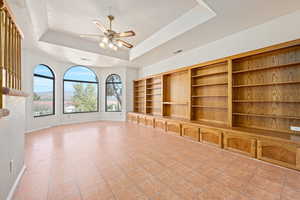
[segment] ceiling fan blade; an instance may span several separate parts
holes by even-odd
[[[107,33],[107,29],[105,27],[100,21],[96,20],[93,21],[93,22],[98,28],[99,29],[104,33]]]
[[[81,34],[80,37],[85,38],[99,38],[104,37],[102,35],[92,34]]]
[[[116,37],[131,37],[136,35],[134,31],[125,31],[127,32],[118,33],[117,32]]]
[[[126,42],[122,40],[117,39],[116,41],[122,44],[124,47],[131,48],[134,46],[132,45],[131,44]]]

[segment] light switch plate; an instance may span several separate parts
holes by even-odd
[[[294,131],[299,131],[300,133],[300,127],[292,126],[289,128]]]

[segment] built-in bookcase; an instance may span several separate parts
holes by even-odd
[[[285,133],[300,134],[291,130],[291,126],[300,126],[300,40],[237,55],[168,72],[135,81],[135,90],[134,94],[135,104],[135,112],[144,113],[155,115],[162,115],[166,117],[180,119],[188,120],[201,123],[208,123],[211,125],[252,129],[260,129]]]
[[[146,79],[146,113],[154,115],[162,115],[162,90],[162,76],[157,76],[152,78]]]
[[[141,80],[137,81],[134,81],[134,111],[140,113],[145,113],[146,111],[146,84],[145,80]]]
[[[191,75],[192,81],[192,93],[191,118],[192,120],[219,123],[227,125],[228,123],[228,62],[222,62],[220,63],[214,64],[200,67],[192,69]]]
[[[233,122],[234,126],[238,126],[255,128],[287,132],[292,132],[289,126],[300,126],[300,46],[296,46],[256,55],[233,60]]]
[[[189,72],[190,71],[186,70],[185,71],[175,72],[177,73],[168,74],[163,76],[163,89],[164,93],[163,98],[163,115],[165,116],[184,119],[189,119],[189,108],[190,90],[189,86],[190,84],[189,80],[190,80]]]

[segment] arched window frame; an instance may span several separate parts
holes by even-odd
[[[122,112],[122,99],[121,102],[121,109],[116,111],[109,111],[107,105],[107,101],[108,93],[107,95],[108,89],[107,90],[108,86],[108,85],[113,84],[121,84],[122,86],[122,91],[123,89],[122,80],[120,75],[116,74],[111,74],[107,76],[105,84],[105,111],[108,112]],[[111,76],[118,76],[120,81],[116,82],[112,82],[108,81]]]
[[[48,65],[42,64],[38,64],[34,69],[33,75],[33,79],[35,77],[43,78],[47,79],[52,80],[53,86],[53,100],[52,104],[53,108],[53,112],[51,114],[41,115],[35,116],[34,114],[34,118],[55,115],[55,109],[56,111],[55,106],[55,75],[52,69]],[[48,68],[52,75],[52,77],[39,74],[36,74],[35,71],[37,67],[41,66],[41,65],[47,68]],[[35,85],[33,83],[33,90]]]
[[[80,65],[76,65],[69,68],[65,71],[63,78],[63,91],[62,89],[63,95],[63,103],[62,101],[63,107],[63,114],[73,114],[88,113],[92,113],[99,112],[99,80],[97,75],[93,70],[88,67]],[[80,112],[65,112],[65,90],[64,85],[65,87],[65,82],[73,82],[86,83],[90,83],[97,84],[97,109],[96,111]],[[81,67],[85,68],[89,70],[95,75],[96,81],[85,81],[79,80],[65,79],[66,74],[73,68],[75,68],[76,67]]]

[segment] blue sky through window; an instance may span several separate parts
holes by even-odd
[[[53,74],[50,69],[46,66],[41,64],[37,65],[37,66],[34,71],[34,74],[36,74],[49,77],[54,78]]]
[[[96,82],[98,81],[96,76],[94,72],[91,70],[85,67],[81,66],[77,66],[70,68],[65,74],[64,79],[69,80],[85,81]]]

